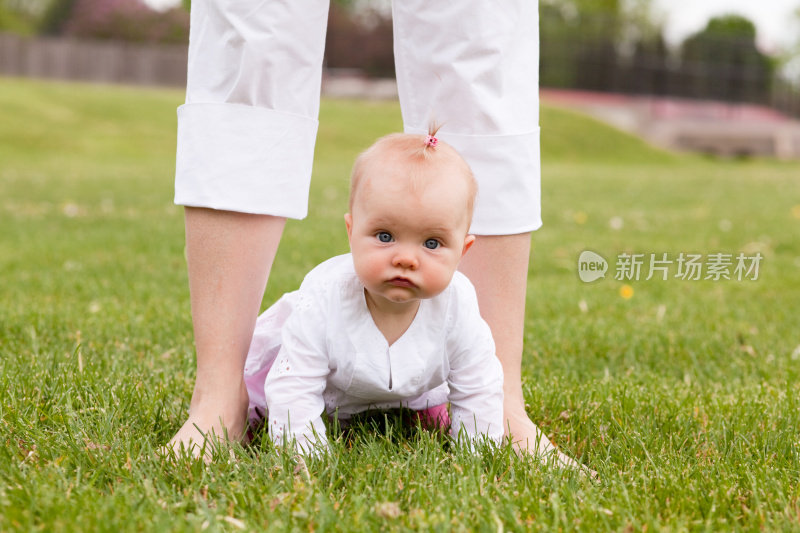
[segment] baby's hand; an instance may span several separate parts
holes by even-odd
[[[599,481],[599,476],[597,472],[582,464],[576,461],[559,450],[556,449],[555,456],[556,464],[563,468],[578,470],[581,476],[587,477],[593,481]]]
[[[294,470],[294,474],[298,474],[302,476],[306,481],[309,481],[311,477],[303,455],[297,453],[293,458],[295,459],[296,465]]]

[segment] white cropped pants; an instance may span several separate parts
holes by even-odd
[[[182,205],[297,218],[305,218],[318,118],[322,65],[329,0],[194,0],[192,4],[186,101],[178,110],[178,141],[175,203]],[[471,232],[486,235],[516,234],[540,227],[540,167],[538,113],[538,0],[460,0],[450,1],[394,0],[393,10],[396,71],[405,132],[425,133],[431,120],[444,125],[438,135],[461,152],[471,167],[480,185]]]

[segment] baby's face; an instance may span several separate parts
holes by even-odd
[[[415,191],[411,189],[408,178],[402,175],[404,168],[382,168],[379,175],[366,176],[354,199],[352,210],[345,217],[356,273],[372,297],[383,303],[403,304],[433,297],[443,291],[450,282],[462,256],[474,241],[474,236],[467,234],[469,223],[467,209],[468,187],[463,177],[457,174],[447,175],[447,169],[433,168],[425,171],[441,173],[434,181]]]

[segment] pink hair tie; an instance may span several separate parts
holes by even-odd
[[[436,147],[438,143],[438,139],[432,135],[428,134],[425,141],[425,145],[431,147]]]

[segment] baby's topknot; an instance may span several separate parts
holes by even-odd
[[[354,201],[363,182],[371,176],[385,175],[386,167],[400,165],[408,169],[404,174],[409,180],[409,184],[412,190],[423,190],[427,184],[440,173],[432,170],[446,167],[461,174],[467,184],[466,208],[470,221],[477,189],[477,184],[468,164],[452,146],[437,137],[439,126],[433,123],[429,128],[427,134],[396,133],[387,135],[379,139],[356,159],[352,170],[349,207],[352,212]]]

